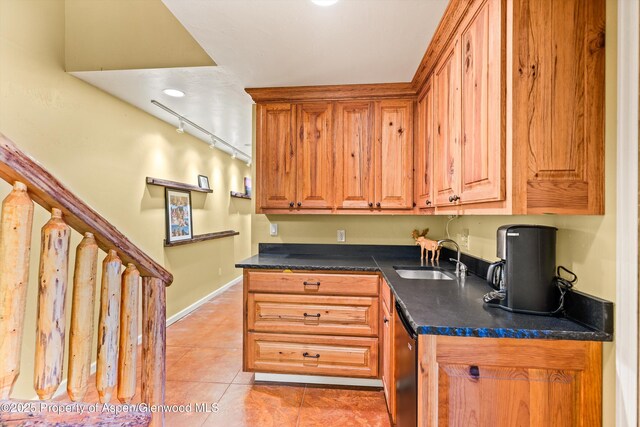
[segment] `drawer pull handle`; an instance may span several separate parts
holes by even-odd
[[[309,317],[318,318],[318,320],[321,316],[321,314],[319,313],[315,314],[311,314],[311,315],[305,312],[304,314],[303,314],[305,318]]]
[[[319,281],[317,282],[310,282],[304,281],[303,284],[305,286],[317,286],[319,287],[321,283]]]
[[[306,352],[304,352],[302,357],[309,358],[319,359],[320,355],[321,354],[311,355],[310,353]]]

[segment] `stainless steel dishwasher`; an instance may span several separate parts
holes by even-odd
[[[395,331],[394,343],[396,363],[395,368],[396,412],[396,427],[413,427],[417,426],[417,336],[405,318],[397,303],[394,311],[396,311],[394,327]]]

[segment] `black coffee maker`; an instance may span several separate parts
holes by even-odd
[[[497,256],[502,260],[490,265],[487,276],[487,281],[496,290],[486,294],[484,299],[485,303],[513,312],[548,315],[558,308],[560,295],[555,283],[556,251],[556,236],[557,228],[537,225],[505,225],[498,228],[497,233]]]

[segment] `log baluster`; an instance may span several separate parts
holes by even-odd
[[[95,298],[97,268],[98,246],[92,233],[86,232],[83,239],[77,247],[74,272],[71,323],[70,329],[67,392],[72,401],[82,401],[87,391],[89,383],[93,335]]]
[[[62,379],[65,338],[65,298],[68,274],[68,259],[71,228],[62,220],[62,212],[54,207],[51,212],[51,218],[42,228],[41,254],[40,259],[35,358],[34,381],[34,387],[40,399],[45,400],[51,398],[57,389]]]
[[[28,282],[32,226],[34,205],[28,194],[26,185],[20,182],[15,182],[13,189],[2,203],[0,234],[0,385],[0,399],[8,399],[20,370],[20,359]]]
[[[138,319],[137,313],[138,307],[138,294],[140,278],[140,274],[135,266],[130,263],[125,270],[122,277],[122,294],[120,312],[120,343],[118,365],[118,389],[117,396],[120,402],[126,404],[130,403],[136,392],[136,361],[138,333],[137,331]]]
[[[143,329],[142,340],[142,402],[152,405],[164,405],[165,389],[166,323],[166,302],[165,285],[160,279],[149,277],[143,277],[142,284],[142,325]],[[152,418],[152,427],[164,426],[164,414],[160,412],[154,412]]]
[[[122,263],[115,250],[110,250],[103,261],[102,272],[101,295],[98,334],[98,346],[96,380],[96,385],[99,397],[100,403],[108,403],[115,389],[117,378],[118,342],[119,334],[119,319],[121,291],[121,271]]]

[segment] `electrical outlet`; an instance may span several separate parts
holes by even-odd
[[[270,236],[278,236],[278,224],[276,223],[271,223],[270,226]]]
[[[341,242],[342,243],[346,242],[346,231],[344,230],[337,230],[337,242]]]

